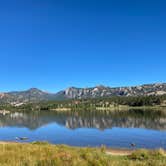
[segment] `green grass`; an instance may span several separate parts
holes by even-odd
[[[166,106],[157,105],[153,106],[132,106],[124,105],[121,105],[117,106],[103,107],[96,107],[96,110],[103,111],[101,110],[112,111],[118,111],[116,110],[121,111],[137,110],[143,110],[147,111],[145,110],[159,111],[166,112]]]
[[[0,144],[0,166],[147,166],[145,165],[154,166],[166,166],[166,161],[165,152],[162,150],[149,151],[147,150],[139,150],[134,152],[128,156],[115,156],[109,155],[105,153],[105,149],[101,148],[87,148],[71,147],[63,145],[51,145],[47,143],[36,142],[34,143],[28,144],[10,143]]]

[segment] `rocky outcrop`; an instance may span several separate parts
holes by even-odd
[[[50,93],[34,88],[32,88],[26,91],[20,91],[4,93],[0,93],[0,103],[14,103],[19,104],[20,102],[23,103],[40,101],[47,100],[54,100],[73,99],[78,99],[93,98],[102,97],[121,96],[142,96],[157,95],[161,95],[166,94],[166,83],[158,83],[156,84],[149,84],[137,86],[129,87],[118,87],[110,88],[112,87],[102,86],[102,85],[90,88],[81,88],[71,87],[61,91],[57,93]]]
[[[114,88],[102,86],[98,86],[91,88],[77,88],[73,87],[69,88],[64,91],[64,97],[72,99],[75,98],[79,99],[86,98],[106,97],[115,96],[142,96],[147,95],[145,96],[152,95],[161,95],[166,94],[166,84],[164,83],[162,84],[148,84],[139,86],[127,87],[120,87]]]

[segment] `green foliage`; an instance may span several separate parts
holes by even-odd
[[[166,106],[166,95],[158,96],[153,95],[151,96],[134,96],[136,97],[130,96],[126,97],[122,96],[115,96],[107,98],[103,98],[85,99],[78,99],[80,100],[74,99],[70,100],[56,101],[43,101],[34,103],[26,103],[17,107],[9,104],[0,104],[0,109],[3,110],[3,109],[10,110],[29,110],[27,111],[34,110],[53,110],[65,108],[69,108],[72,110],[94,110],[97,108],[117,108],[120,106],[140,107],[141,106],[154,106],[164,104],[164,102]]]
[[[35,141],[30,144],[39,145],[48,145],[49,143],[45,141]]]
[[[161,150],[152,150],[150,151],[143,149],[139,150],[138,150],[134,152],[129,156],[128,157],[129,159],[136,160],[147,160],[151,159],[156,160],[160,160],[164,159],[165,152],[164,151],[160,149]]]
[[[52,145],[39,142],[37,143],[28,144],[8,143],[0,143],[0,165],[3,166],[60,166],[111,166],[129,166],[127,165],[134,166],[139,166],[137,165],[143,166],[147,165],[154,166],[165,166],[166,161],[165,152],[162,150],[149,151],[147,150],[138,150],[134,152],[128,156],[113,156],[103,151],[99,148],[87,148],[71,147],[64,145]]]

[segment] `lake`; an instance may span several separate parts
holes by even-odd
[[[41,141],[47,141],[51,143],[58,144],[65,144],[75,146],[98,146],[105,145],[109,147],[122,148],[131,148],[130,144],[132,143],[136,144],[136,148],[162,148],[166,149],[166,115],[159,112],[136,110],[135,111],[131,110],[126,112],[117,112],[111,113],[107,111],[82,111],[60,112],[50,111],[18,112],[14,112],[4,115],[0,114],[0,140],[5,141],[16,141],[15,137],[26,137],[30,138],[24,142]]]

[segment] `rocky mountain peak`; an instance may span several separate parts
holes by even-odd
[[[32,88],[25,91],[19,91],[4,93],[0,93],[0,102],[5,102],[9,103],[14,102],[28,102],[48,100],[54,100],[73,99],[78,99],[93,98],[102,97],[121,96],[141,96],[158,95],[162,95],[166,94],[166,83],[158,83],[154,84],[146,84],[137,86],[123,87],[113,87],[115,88],[108,87],[101,85],[95,86],[97,87],[88,88],[84,88],[70,87],[57,93],[48,93],[36,88]]]
[[[47,93],[37,88],[31,88],[26,91],[28,93],[29,92],[30,93],[34,93],[38,94]]]

